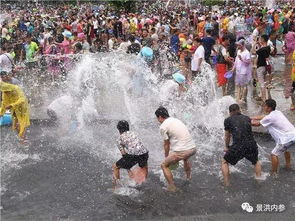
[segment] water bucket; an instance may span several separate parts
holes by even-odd
[[[233,72],[231,71],[229,71],[225,73],[224,76],[225,78],[229,79],[233,77]]]
[[[4,114],[1,118],[0,116],[0,126],[11,125],[12,123],[12,118],[11,114],[6,114],[8,113]]]

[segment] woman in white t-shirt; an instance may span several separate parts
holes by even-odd
[[[282,153],[284,153],[286,162],[286,168],[291,168],[291,153],[287,150],[291,147],[295,147],[295,127],[290,122],[284,115],[281,111],[276,111],[276,101],[272,99],[269,99],[265,101],[264,111],[268,114],[266,116],[252,117],[252,126],[258,126],[262,125],[267,129],[275,141],[277,146],[272,150],[271,154],[272,170],[272,174],[276,176],[279,164],[278,156]]]
[[[235,80],[236,90],[236,98],[237,102],[246,102],[248,89],[248,86],[252,78],[252,70],[251,57],[250,53],[245,47],[245,40],[241,39],[236,43],[238,50],[234,65],[232,71],[236,72]]]
[[[202,44],[202,40],[199,38],[195,38],[193,42],[193,43],[197,48],[193,56],[191,63],[192,77],[196,77],[197,73],[201,71],[201,68],[202,62],[205,58],[205,50]]]

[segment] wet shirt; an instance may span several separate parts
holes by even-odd
[[[188,129],[181,121],[175,118],[171,117],[169,117],[161,124],[160,128],[160,132],[164,140],[169,140],[170,144],[170,150],[174,152],[181,151],[189,150],[195,148],[196,148],[196,146]]]
[[[247,116],[243,115],[240,113],[233,115],[225,119],[224,123],[224,127],[225,131],[229,131],[232,136],[233,142],[233,146],[241,146],[249,142],[254,141],[253,132],[252,134],[251,119]]]
[[[210,57],[211,53],[211,51],[214,44],[215,46],[215,40],[211,37],[204,37],[202,40],[205,51],[205,58],[208,59]]]
[[[265,46],[267,47],[263,47],[258,50],[257,50],[256,54],[257,52],[258,58],[257,63],[257,67],[267,66],[265,65],[267,65],[266,60],[270,55],[271,50],[269,46]]]
[[[265,127],[269,132],[277,144],[286,144],[292,141],[295,141],[295,128],[291,123],[284,115],[281,111],[275,110],[273,111],[267,115],[260,121],[261,125]]]
[[[144,146],[138,137],[135,133],[130,131],[126,131],[120,135],[118,143],[120,151],[124,149],[127,154],[132,155],[141,155],[147,153],[148,151]]]

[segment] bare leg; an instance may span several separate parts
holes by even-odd
[[[186,178],[187,180],[191,180],[191,164],[189,160],[190,159],[186,159],[185,161],[184,159],[184,169],[186,174]]]
[[[291,95],[291,102],[292,100],[291,110],[294,110],[295,108],[295,93],[294,91]]]
[[[241,87],[237,85],[236,84],[235,93],[235,97],[237,102],[239,102],[241,98]]]
[[[242,98],[244,102],[247,102],[248,89],[246,85],[244,88],[243,86],[242,94]]]
[[[254,167],[254,169],[256,177],[261,177],[261,165],[259,161],[258,160]]]
[[[263,102],[267,101],[266,100],[266,96],[267,92],[265,87],[261,87],[261,97]]]
[[[277,172],[279,164],[278,156],[271,154],[272,169],[271,173],[274,175],[278,173]]]
[[[120,168],[117,167],[116,164],[113,164],[112,168],[113,170],[113,180],[114,188],[116,188],[118,180],[120,179]]]
[[[148,166],[143,167],[140,169],[143,169],[145,173],[145,178],[147,178],[148,174]]]
[[[223,175],[224,180],[224,184],[227,188],[230,184],[229,177],[229,168],[228,163],[224,160],[222,160],[222,164],[221,167]]]
[[[176,187],[173,180],[173,176],[170,169],[169,170],[169,165],[167,165],[164,163],[162,163],[161,166],[162,169],[165,177],[168,183],[168,191],[174,192],[176,191]]]
[[[224,96],[228,95],[227,94],[227,84],[223,85],[222,86],[223,97]]]
[[[286,164],[286,168],[289,169],[291,168],[291,153],[287,151],[284,153]]]

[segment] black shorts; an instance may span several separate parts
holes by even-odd
[[[132,167],[137,164],[140,166],[138,167],[143,167],[147,166],[148,157],[149,157],[148,153],[144,153],[146,154],[138,155],[133,155],[125,154],[121,159],[116,162],[116,166],[119,168],[128,169],[128,170],[132,168]]]
[[[229,147],[229,151],[226,152],[224,156],[224,158],[226,161],[232,165],[238,164],[236,163],[244,158],[245,158],[251,162],[254,166],[257,163],[258,159],[258,148],[256,142],[252,142],[246,146],[234,146],[234,145]]]

